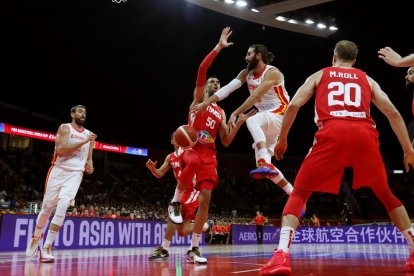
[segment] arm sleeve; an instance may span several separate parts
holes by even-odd
[[[200,65],[198,70],[197,79],[196,83],[197,87],[201,87],[205,85],[206,79],[207,70],[211,65],[218,53],[214,50],[212,50],[204,59]]]
[[[219,101],[226,98],[228,95],[237,89],[241,87],[242,83],[238,78],[234,79],[229,83],[217,91],[215,94],[219,99]]]

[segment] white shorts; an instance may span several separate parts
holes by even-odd
[[[57,166],[53,166],[49,174],[47,179],[44,197],[43,201],[54,206],[57,204],[58,199],[66,199],[70,200],[74,199],[77,193],[81,182],[83,177],[83,171],[68,171],[61,168]]]
[[[274,148],[276,144],[278,137],[280,133],[281,124],[283,119],[282,115],[274,113],[270,111],[263,111],[256,114],[248,119],[254,124],[260,127],[261,131],[257,129],[253,128],[248,128],[252,136],[254,141],[252,146],[256,150],[256,144],[261,141],[266,141],[266,147],[273,157],[274,152]]]

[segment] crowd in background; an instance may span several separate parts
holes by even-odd
[[[164,178],[158,179],[154,178],[144,165],[147,157],[129,156],[104,152],[95,152],[95,174],[85,175],[73,207],[69,209],[68,215],[84,217],[149,220],[165,220],[168,203],[176,186],[176,181],[172,173],[168,173]],[[248,223],[258,209],[267,216],[271,224],[276,225],[288,196],[268,179],[258,181],[250,178],[247,170],[236,170],[226,166],[226,159],[221,160],[219,155],[219,184],[213,194],[209,217],[218,225],[227,225],[233,223]],[[53,149],[50,142],[45,148],[38,150],[6,148],[2,146],[0,157],[0,211],[7,212],[30,213],[35,205],[40,208],[45,180],[52,156]],[[346,170],[339,198],[330,194],[315,193],[309,200],[303,224],[312,225],[312,215],[316,213],[321,222],[328,220],[343,222],[343,203],[347,204],[354,221],[363,220],[379,221],[388,219],[385,210],[368,188],[354,191],[350,188],[353,173]],[[390,170],[389,179],[391,188],[403,202],[412,202],[414,198],[414,191],[408,183],[412,183],[412,174],[393,175]],[[289,181],[293,183],[301,160],[293,162],[281,162],[281,169]],[[413,206],[407,204],[408,213],[414,215]]]

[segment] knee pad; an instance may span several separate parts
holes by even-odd
[[[387,187],[386,189],[380,190],[374,190],[373,188],[373,191],[376,196],[384,206],[387,211],[388,212],[389,212],[398,207],[402,206],[402,204],[400,200],[396,198],[389,188]]]
[[[282,216],[289,214],[296,216],[299,220],[301,213],[301,212],[305,204],[312,193],[312,191],[310,191],[294,187],[292,192],[287,202],[283,211]]]
[[[66,212],[69,206],[70,202],[70,200],[65,198],[60,198],[58,201],[58,203],[56,209],[55,214],[51,222],[53,224],[55,224],[59,226],[62,226],[65,218]]]

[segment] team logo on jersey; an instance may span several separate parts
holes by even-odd
[[[204,130],[198,132],[198,140],[201,144],[205,144],[214,143],[214,139],[213,138],[208,131]]]

